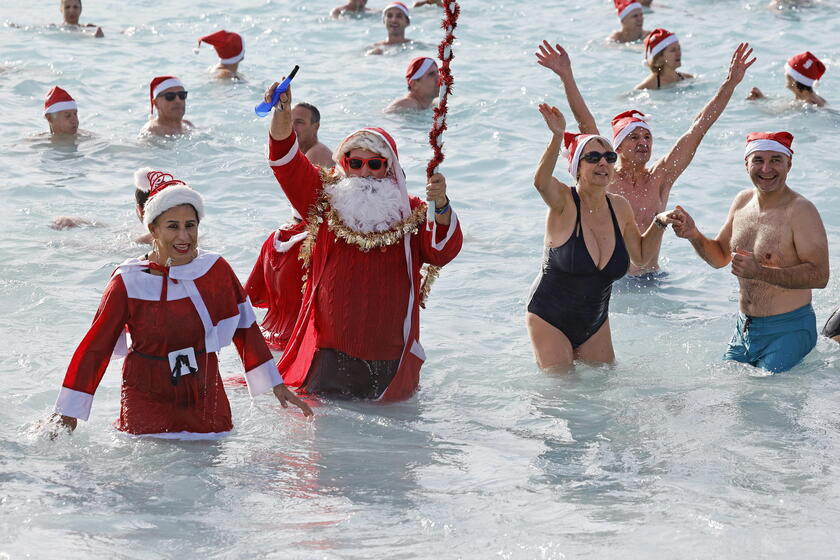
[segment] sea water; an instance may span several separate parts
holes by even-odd
[[[382,126],[395,135],[411,192],[422,193],[430,114],[384,115],[381,108],[405,92],[404,69],[413,56],[432,55],[441,36],[438,8],[415,9],[407,35],[423,44],[370,58],[363,49],[385,35],[379,16],[336,20],[326,17],[338,0],[85,1],[83,19],[104,26],[103,40],[48,27],[60,18],[56,1],[2,4],[0,36],[0,170],[0,558],[835,558],[840,540],[836,527],[840,508],[840,346],[822,338],[799,367],[779,375],[720,360],[735,323],[738,284],[727,267],[716,271],[700,260],[687,242],[666,231],[662,252],[663,278],[654,285],[619,284],[613,296],[610,318],[617,362],[611,367],[580,367],[565,375],[544,374],[535,365],[523,320],[529,284],[540,268],[545,207],[532,185],[533,172],[550,136],[535,106],[548,101],[570,116],[558,77],[535,63],[534,51],[542,38],[567,46],[577,79],[603,133],[612,115],[632,107],[653,115],[654,159],[665,154],[722,82],[738,41],[750,40],[759,57],[673,190],[670,203],[685,206],[708,236],[721,227],[734,194],[751,185],[742,164],[744,137],[750,131],[789,130],[796,136],[789,184],[818,205],[828,233],[833,273],[827,288],[813,292],[819,326],[840,298],[837,112],[790,106],[784,86],[783,63],[793,54],[810,49],[829,66],[819,91],[834,105],[840,104],[837,2],[823,1],[811,9],[772,12],[762,0],[655,0],[644,28],[668,27],[681,38],[684,70],[698,77],[681,87],[640,93],[631,88],[645,76],[640,46],[609,46],[602,39],[618,25],[611,3],[463,1],[457,36],[443,174],[466,237],[461,255],[444,270],[420,319],[427,360],[416,397],[396,404],[321,401],[311,422],[265,395],[252,402],[243,388],[228,388],[236,428],[227,439],[208,443],[132,439],[115,431],[120,382],[119,362],[112,363],[97,392],[91,416],[71,437],[46,440],[37,424],[49,416],[71,354],[87,329],[114,265],[147,249],[132,240],[142,231],[133,209],[132,171],[143,165],[169,171],[204,193],[208,215],[201,225],[201,245],[224,255],[244,282],[267,234],[289,218],[289,208],[265,161],[268,122],[252,113],[267,85],[300,64],[292,94],[317,106],[322,114],[320,137],[330,148],[357,127]],[[177,74],[190,92],[187,114],[197,132],[179,139],[140,140],[136,134],[148,118],[150,78]],[[78,100],[81,124],[94,138],[63,146],[41,137],[43,94],[59,84]],[[194,55],[196,39],[221,27],[244,35],[243,83],[221,84],[207,78],[216,53],[206,46]],[[58,215],[83,216],[97,226],[56,232],[47,225]],[[223,376],[242,373],[235,351],[221,354]],[[759,104],[743,100],[753,84],[772,98]],[[554,174],[569,181],[562,160]]]

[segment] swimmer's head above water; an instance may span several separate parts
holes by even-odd
[[[81,0],[60,0],[60,8],[63,18],[64,24],[71,25],[78,25],[82,10],[82,5]]]
[[[795,55],[788,60],[785,65],[785,74],[787,77],[787,85],[789,89],[793,89],[794,87],[800,91],[813,91],[813,87],[818,80],[822,77],[826,69],[825,65],[814,55],[807,50],[806,52]]]
[[[46,95],[44,106],[44,116],[48,123],[51,135],[71,136],[75,136],[78,131],[79,123],[77,111],[78,107],[74,99],[64,90],[57,86],[53,86]]]
[[[660,73],[667,69],[676,71],[681,65],[681,49],[679,41],[676,35],[662,28],[657,28],[645,37],[644,43],[645,51],[645,62],[653,73]]]
[[[562,154],[567,157],[569,164],[568,168],[571,176],[575,178],[578,184],[606,187],[614,173],[614,165],[617,160],[617,155],[613,150],[612,143],[605,137],[592,134],[576,134],[568,132],[564,133]]]
[[[410,25],[410,16],[409,9],[403,2],[391,2],[382,10],[382,18],[389,36],[403,36],[406,28]]]
[[[181,120],[185,114],[187,93],[182,83],[177,77],[171,76],[160,76],[153,79],[150,83],[149,89],[150,93],[150,107],[152,115],[156,110],[160,118],[167,120]]]
[[[616,115],[612,120],[613,144],[615,150],[623,160],[637,164],[646,164],[651,156],[653,138],[647,115],[635,110],[631,110]]]
[[[614,0],[617,16],[621,22],[622,30],[641,33],[644,23],[644,18],[642,4],[635,0]]]
[[[243,60],[245,55],[245,48],[241,36],[237,33],[221,30],[202,37],[198,41],[199,49],[202,42],[206,43],[214,47],[219,58],[219,64],[224,65],[233,65],[237,64]]]
[[[783,131],[779,132],[757,132],[748,134],[744,158],[746,169],[755,187],[761,192],[768,193],[780,190],[786,185],[786,178],[792,166],[793,149],[792,149],[793,135],[788,132]]]

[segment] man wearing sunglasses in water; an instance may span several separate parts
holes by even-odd
[[[173,76],[159,76],[152,80],[149,87],[151,111],[150,119],[141,130],[140,135],[151,135],[158,136],[179,135],[188,132],[194,127],[191,122],[183,119],[185,112],[188,93],[179,79]]]
[[[302,151],[292,121],[290,88],[274,109],[269,138],[269,163],[290,204],[308,221],[308,235],[299,252],[307,278],[301,308],[292,336],[278,365],[286,383],[314,394],[337,398],[392,400],[409,398],[416,389],[425,355],[419,340],[419,312],[423,297],[420,269],[424,263],[441,267],[457,256],[463,241],[458,219],[451,207],[444,176],[434,173],[425,186],[426,199],[435,202],[434,220],[426,222],[427,205],[418,197],[409,195],[394,139],[381,128],[363,128],[343,139],[332,156],[337,165],[329,171],[315,167]],[[267,90],[265,100],[270,100],[278,83]]]

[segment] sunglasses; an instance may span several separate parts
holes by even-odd
[[[598,163],[603,156],[607,163],[612,164],[616,162],[618,158],[617,152],[609,151],[603,153],[595,151],[591,151],[583,155],[581,159],[589,163],[594,164]]]
[[[371,170],[375,171],[380,169],[387,163],[387,159],[383,157],[361,158],[356,158],[344,157],[343,164],[346,168],[348,167],[355,170],[361,169],[366,164]]]
[[[159,94],[157,98],[163,97],[165,100],[170,102],[175,100],[176,96],[182,100],[186,100],[189,91],[181,91],[179,92],[168,92]]]

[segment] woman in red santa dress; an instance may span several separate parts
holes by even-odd
[[[142,200],[144,222],[153,238],[153,250],[143,257],[130,259],[118,266],[107,285],[93,323],[72,358],[54,409],[59,423],[73,430],[79,418],[88,420],[94,394],[112,356],[124,356],[120,417],[114,426],[129,434],[185,439],[218,437],[232,430],[231,410],[219,375],[217,351],[233,342],[246,369],[245,377],[252,397],[272,390],[284,409],[290,401],[310,417],[311,409],[285,386],[260,333],[249,301],[231,266],[218,254],[198,249],[198,224],[204,216],[203,197],[183,182],[165,173],[143,169],[134,174],[137,188],[148,193]]]

